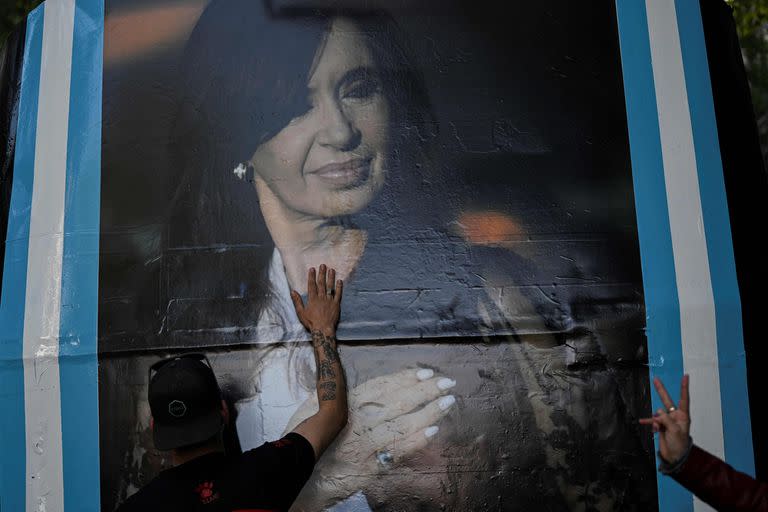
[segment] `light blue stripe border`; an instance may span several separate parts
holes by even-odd
[[[26,510],[26,440],[24,396],[23,335],[30,219],[35,157],[37,119],[40,81],[44,10],[42,4],[28,15],[27,20],[18,119],[12,189],[9,209],[0,312],[0,399],[2,410],[0,418],[2,480],[0,484],[0,510]]]
[[[737,469],[754,475],[754,462],[746,374],[746,365],[743,339],[741,306],[733,251],[728,208],[723,176],[723,172],[700,7],[697,0],[675,0],[678,26],[680,36],[684,69],[693,134],[704,224],[715,309],[721,397],[723,408],[724,447],[726,460]]]
[[[68,136],[62,277],[59,372],[60,370],[64,493],[64,508],[68,511],[100,511],[97,330],[101,151],[103,40],[104,0],[77,0],[75,10]]]
[[[637,0],[616,0],[630,148],[646,310],[646,327],[650,378],[658,376],[668,383],[678,383],[683,372],[680,316],[675,274],[661,144],[646,11],[644,2]],[[679,511],[694,510],[691,494],[669,478],[657,478],[660,510]],[[662,406],[656,393],[652,392],[653,410]],[[678,387],[672,385],[673,395]]]

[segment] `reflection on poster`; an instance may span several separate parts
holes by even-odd
[[[613,3],[518,6],[514,17],[491,4],[470,7],[460,2],[403,2],[343,10],[291,3],[232,0],[145,1],[109,0],[106,7],[99,328],[103,507],[110,510],[170,462],[152,448],[146,399],[146,367],[160,356],[187,350],[206,350],[238,417],[229,444],[244,451],[281,436],[313,411],[314,361],[288,295],[291,289],[306,293],[306,268],[326,262],[346,281],[340,336],[350,389],[351,423],[323,458],[295,507],[304,511],[355,504],[356,510],[409,510],[656,509],[652,440],[633,423],[648,406],[643,297]],[[426,444],[406,440],[429,433]]]

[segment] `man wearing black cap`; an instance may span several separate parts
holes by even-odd
[[[222,432],[229,419],[229,412],[207,358],[201,354],[189,354],[154,363],[149,371],[149,399],[154,442],[158,450],[170,450],[173,467],[161,473],[120,507],[119,512],[182,511],[272,512],[288,510],[312,472],[315,462],[347,423],[347,397],[346,384],[337,349],[335,333],[339,318],[343,284],[341,279],[334,284],[335,271],[322,265],[317,273],[311,268],[308,274],[308,300],[306,306],[296,291],[291,294],[300,322],[310,331],[317,364],[317,387],[319,410],[283,438],[239,455],[224,454]]]

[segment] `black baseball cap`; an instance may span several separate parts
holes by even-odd
[[[159,450],[169,450],[202,442],[211,438],[223,428],[224,422],[221,412],[221,392],[210,364],[204,354],[187,354],[162,360],[150,366],[149,373],[148,399],[154,422],[153,435],[155,447]]]

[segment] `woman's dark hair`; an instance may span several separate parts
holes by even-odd
[[[270,12],[268,3],[257,0],[213,0],[203,12],[188,41],[181,66],[179,107],[170,142],[171,163],[179,171],[177,190],[172,200],[167,242],[171,264],[180,271],[169,273],[168,302],[178,302],[176,330],[191,332],[202,329],[253,325],[269,298],[268,269],[274,247],[262,217],[253,184],[236,178],[234,168],[250,159],[258,146],[278,133],[290,120],[308,110],[306,87],[315,57],[322,49],[333,19],[342,15],[355,23],[367,39],[391,107],[394,146],[393,165],[384,190],[369,208],[352,219],[337,219],[370,228],[401,226],[409,221],[393,222],[392,211],[416,211],[407,207],[401,192],[408,189],[413,197],[414,185],[424,181],[436,128],[426,89],[394,20],[383,12],[353,13],[326,11],[280,16]],[[249,341],[232,337],[217,342]],[[388,202],[384,219],[377,213]]]

